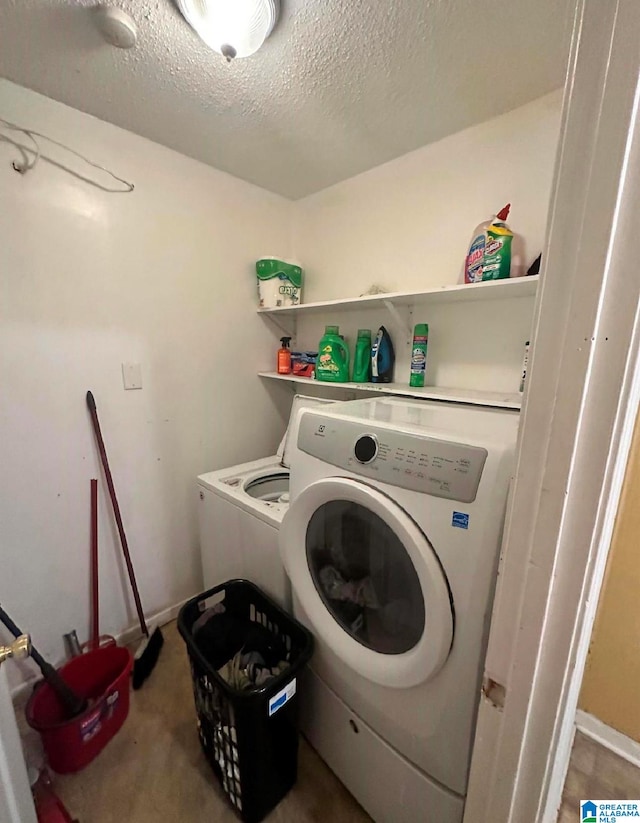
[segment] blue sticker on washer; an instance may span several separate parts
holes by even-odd
[[[464,529],[469,529],[469,515],[465,513],[454,511],[452,517],[452,527]]]

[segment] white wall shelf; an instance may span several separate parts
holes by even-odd
[[[521,406],[522,395],[518,393],[508,393],[463,389],[426,386],[422,388],[415,388],[403,383],[374,384],[370,383],[330,383],[318,381],[292,375],[281,375],[274,372],[260,372],[259,376],[263,378],[303,384],[319,388],[326,388],[342,390],[351,392],[356,391],[452,402],[519,410]]]
[[[415,292],[406,292],[386,293],[368,296],[298,304],[299,305],[257,309],[258,313],[274,316],[284,316],[328,312],[361,310],[371,308],[383,307],[388,303],[395,307],[406,307],[426,303],[472,301],[507,299],[518,297],[535,297],[539,275],[532,276],[470,284],[446,286]]]

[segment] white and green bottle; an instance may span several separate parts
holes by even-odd
[[[428,324],[424,323],[420,323],[415,325],[412,346],[409,386],[414,387],[424,387],[425,383],[427,350],[428,340]]]

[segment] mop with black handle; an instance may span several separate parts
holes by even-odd
[[[64,709],[67,719],[71,719],[83,713],[88,707],[88,701],[83,697],[77,694],[63,679],[56,669],[41,656],[35,647],[31,644],[30,655],[39,668],[45,680],[54,691]],[[23,633],[4,610],[0,606],[0,620],[15,638],[21,637]]]

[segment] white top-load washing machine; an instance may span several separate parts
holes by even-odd
[[[293,399],[289,424],[276,454],[269,457],[201,475],[197,479],[199,533],[204,583],[206,590],[232,578],[246,578],[257,584],[285,608],[290,608],[289,584],[278,552],[278,529],[288,507],[289,493],[289,463],[291,447],[295,440],[294,426],[300,409],[334,402],[326,399],[296,395]]]
[[[280,551],[292,585],[294,614],[313,631],[317,643],[304,695],[302,728],[313,745],[377,822],[410,823],[420,820],[460,823],[462,816],[503,523],[519,422],[517,413],[431,402],[386,398],[342,403],[335,407],[300,411],[296,447],[291,454],[290,505],[280,529]]]

